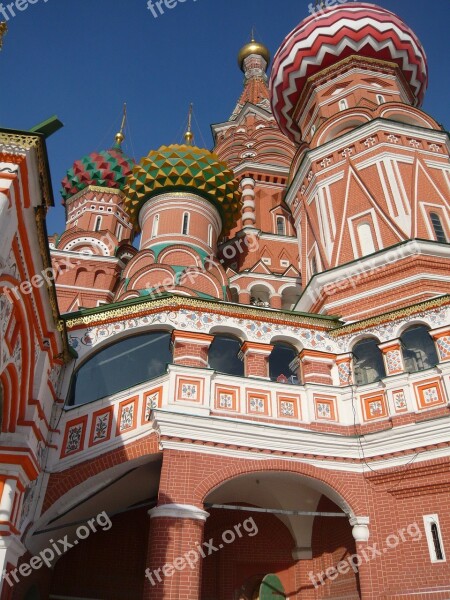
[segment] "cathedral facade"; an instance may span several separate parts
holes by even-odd
[[[421,108],[428,82],[426,53],[413,31],[396,14],[372,4],[353,2],[328,7],[302,21],[285,39],[271,64],[268,48],[253,39],[238,53],[245,86],[229,119],[213,125],[214,150],[196,147],[190,125],[183,144],[163,146],[137,161],[123,153],[123,129],[110,149],[85,155],[69,169],[61,185],[67,226],[61,235],[47,236],[45,217],[53,202],[45,142],[46,126],[28,132],[0,129],[0,563],[2,600],[256,600],[279,599],[450,600],[450,488],[450,146],[448,133]]]

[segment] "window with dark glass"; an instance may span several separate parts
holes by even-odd
[[[244,376],[244,362],[238,357],[242,343],[239,339],[228,335],[216,335],[210,347],[208,357],[209,367],[221,373],[238,376]]]
[[[298,352],[294,347],[287,343],[281,342],[275,342],[273,345],[274,347],[269,357],[269,375],[271,380],[286,383],[299,383],[297,375],[298,369]]]
[[[69,406],[85,404],[117,393],[164,374],[167,368],[167,364],[172,362],[172,354],[170,344],[171,334],[162,330],[126,338],[111,345],[100,351],[87,361],[75,372],[72,382],[69,397]]]
[[[415,372],[425,370],[433,367],[438,364],[439,360],[434,342],[429,333],[428,327],[421,325],[417,325],[411,327],[404,331],[400,338],[402,344],[402,348],[405,365],[405,370],[409,372]]]
[[[447,243],[447,240],[442,222],[440,216],[436,213],[432,212],[434,213],[430,213],[430,217],[431,221],[437,241],[441,243]]]
[[[386,377],[385,367],[381,350],[378,347],[379,341],[373,338],[367,338],[359,342],[353,347],[354,365],[354,382],[357,386],[372,383]]]
[[[285,219],[282,217],[277,217],[276,221],[277,227],[277,234],[280,235],[284,235],[286,234],[285,227]]]
[[[182,234],[186,236],[189,232],[189,214],[184,212],[183,217]]]
[[[312,275],[313,275],[317,274],[318,270],[317,261],[315,256],[313,256],[311,260],[311,267]]]
[[[431,525],[431,532],[435,553],[437,562],[444,560],[444,556],[440,537],[440,533],[437,524],[433,522]]]

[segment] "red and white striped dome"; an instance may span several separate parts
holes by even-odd
[[[283,132],[298,144],[301,140],[301,133],[297,125],[293,120],[293,113],[307,79],[311,76],[351,55],[355,55],[393,62],[399,65],[406,80],[409,84],[416,100],[415,105],[419,106],[423,101],[428,79],[426,54],[419,40],[412,30],[394,13],[373,4],[355,2],[324,9],[318,14],[310,16],[299,24],[286,38],[275,56],[270,82],[273,112]]]

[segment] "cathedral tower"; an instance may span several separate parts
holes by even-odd
[[[425,53],[415,34],[394,13],[367,3],[352,3],[325,9],[321,15],[307,18],[287,37],[276,55],[271,80],[273,110],[280,127],[297,146],[286,201],[293,213],[300,243],[302,277],[307,286],[297,309],[340,315],[353,319],[367,317],[383,308],[387,310],[448,293],[450,281],[446,274],[445,259],[449,257],[448,200],[448,140],[446,132],[420,108],[427,85],[427,65]]]

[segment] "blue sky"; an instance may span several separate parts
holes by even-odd
[[[0,57],[0,126],[26,130],[56,113],[66,126],[48,140],[48,144],[56,207],[48,215],[48,233],[64,230],[64,214],[59,195],[60,182],[73,161],[92,151],[110,147],[120,123],[123,102],[127,101],[129,119],[128,136],[123,149],[137,160],[154,148],[181,140],[189,103],[193,102],[198,123],[195,127],[197,145],[211,147],[210,123],[225,121],[231,113],[242,88],[243,77],[235,60],[240,47],[248,41],[251,29],[255,27],[256,37],[269,47],[273,55],[286,35],[308,14],[308,0],[185,0],[155,19],[147,8],[147,0],[39,0],[9,21],[9,28]],[[450,125],[449,114],[450,78],[448,44],[449,0],[379,0],[378,4],[397,13],[414,29],[425,47],[429,61],[430,83],[423,108],[448,129]]]

